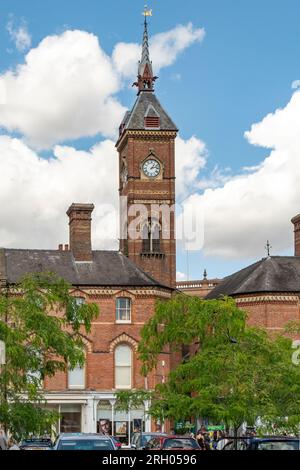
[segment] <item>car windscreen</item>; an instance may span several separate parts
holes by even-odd
[[[259,450],[298,450],[300,449],[299,442],[298,440],[289,441],[283,440],[281,441],[277,440],[275,441],[264,441],[258,442],[256,447],[258,451]]]
[[[58,450],[69,451],[75,450],[78,451],[98,451],[114,450],[113,446],[111,441],[107,439],[72,439],[64,440],[62,439],[58,446]]]
[[[199,447],[197,443],[194,439],[184,438],[170,438],[172,439],[167,439],[164,441],[163,448],[164,449],[182,448],[187,449],[198,449]]]
[[[142,438],[142,446],[145,446],[154,436],[150,434],[148,435],[143,435]]]

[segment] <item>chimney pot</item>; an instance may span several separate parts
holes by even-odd
[[[91,229],[91,222],[92,218],[91,215],[94,209],[94,204],[84,204],[74,203],[68,208],[67,214],[69,217],[69,235],[70,233],[69,245],[64,246],[72,251],[75,261],[88,262],[92,261]]]
[[[63,244],[59,244],[58,249],[59,251],[63,251]]]
[[[65,251],[69,251],[69,245],[67,244],[65,244]]]
[[[295,250],[294,255],[296,256],[300,256],[300,214],[299,214],[293,218],[291,222],[293,223],[294,227],[294,244]]]

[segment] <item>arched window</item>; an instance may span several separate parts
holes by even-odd
[[[115,389],[132,389],[132,350],[129,346],[125,344],[120,344],[122,345],[117,346],[115,350]]]
[[[149,218],[143,227],[142,233],[143,241],[143,247],[142,249],[143,253],[160,253],[161,249],[160,243],[161,237],[161,228],[160,224],[158,220]]]
[[[119,323],[130,323],[131,321],[131,298],[121,297],[116,299],[116,322]]]

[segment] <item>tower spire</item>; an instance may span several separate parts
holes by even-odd
[[[138,94],[143,91],[154,92],[154,83],[158,77],[154,76],[153,73],[152,63],[150,59],[149,45],[148,26],[147,17],[152,16],[152,10],[149,10],[147,5],[146,5],[143,13],[144,17],[144,30],[143,35],[142,54],[138,69],[138,81],[132,85],[138,87]]]

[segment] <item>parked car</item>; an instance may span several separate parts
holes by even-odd
[[[132,435],[130,448],[140,450],[144,449],[148,442],[152,439],[159,436],[167,436],[167,434],[166,433],[152,432],[146,433],[148,432],[136,432]]]
[[[27,439],[22,441],[20,445],[20,450],[33,451],[43,451],[52,450],[53,444],[52,440],[49,438],[30,438],[32,439]]]
[[[161,435],[153,438],[149,440],[145,447],[146,450],[172,450],[193,451],[197,451],[201,450],[198,443],[195,438],[185,436],[169,435]]]
[[[256,438],[252,439],[247,449],[248,450],[300,450],[300,442],[299,438],[293,437],[287,437],[278,437]]]
[[[119,450],[122,448],[122,444],[119,439],[114,436],[110,436],[112,440],[113,440],[115,445],[118,451]]]
[[[63,451],[113,451],[118,449],[113,439],[109,436],[94,434],[75,433],[73,434],[61,434],[58,438],[54,446],[54,450]]]

